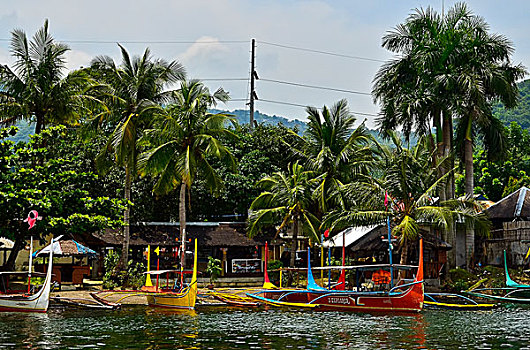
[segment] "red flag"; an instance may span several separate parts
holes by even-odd
[[[329,229],[326,229],[324,233],[324,237],[327,238],[329,237]]]
[[[384,204],[387,209],[388,203],[388,195],[386,191],[385,190],[385,195]]]
[[[27,219],[24,220],[25,223],[26,221],[29,225],[29,229],[33,228],[36,223],[37,220],[41,220],[41,217],[39,217],[38,212],[35,210],[31,210],[29,214],[28,215]]]

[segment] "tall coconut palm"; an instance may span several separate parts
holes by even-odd
[[[488,24],[480,17],[475,15],[462,3],[456,3],[443,18],[435,14],[432,9],[418,10],[408,18],[406,22],[384,38],[385,47],[404,56],[396,61],[406,65],[407,70],[400,70],[405,73],[400,75],[398,69],[392,69],[397,63],[384,66],[376,78],[374,96],[382,102],[384,114],[381,125],[390,127],[403,126],[405,131],[409,130],[416,113],[424,111],[425,106],[438,131],[440,127],[440,113],[443,117],[443,138],[437,133],[439,156],[447,157],[452,150],[453,116],[467,114],[467,136],[464,149],[471,155],[466,164],[467,193],[472,194],[472,161],[471,120],[487,119],[489,101],[493,98],[500,98],[506,101],[509,106],[514,100],[515,81],[524,75],[523,66],[512,66],[508,58],[514,49],[504,36],[488,33]],[[451,198],[454,194],[454,185],[451,180],[445,191],[440,191],[440,198]],[[453,166],[451,157],[448,165],[441,168],[440,177]],[[496,133],[497,140],[502,141],[502,133]],[[491,137],[495,129],[489,128]],[[494,143],[486,147],[494,149]],[[468,245],[474,244],[470,239]]]
[[[276,172],[260,181],[260,184],[264,190],[251,204],[249,222],[250,222],[248,234],[252,238],[264,227],[278,225],[277,233],[287,227],[292,226],[292,236],[290,266],[294,267],[300,225],[316,242],[320,240],[318,232],[320,221],[310,210],[314,201],[313,193],[322,179],[314,176],[314,171],[304,170],[303,166],[296,162],[290,165],[288,173],[282,172]]]
[[[321,180],[316,192],[321,213],[325,213],[329,207],[342,202],[340,196],[333,196],[340,193],[339,188],[345,183],[351,182],[356,178],[366,174],[372,159],[372,151],[369,145],[370,137],[364,125],[353,128],[356,119],[350,112],[346,100],[340,100],[330,108],[324,106],[321,112],[316,108],[307,106],[308,122],[304,138],[293,132],[299,144],[292,147],[297,157],[304,159],[305,168],[314,171]]]
[[[31,41],[28,41],[25,31],[17,29],[12,32],[11,47],[11,52],[15,59],[14,68],[10,68],[6,65],[0,65],[0,124],[13,124],[22,119],[35,121],[35,133],[40,133],[47,125],[72,124],[77,122],[83,109],[81,107],[83,100],[90,98],[86,91],[92,84],[86,73],[80,70],[67,73],[65,55],[70,48],[66,45],[55,41],[48,31],[48,20],[45,20],[43,27],[36,32]]]
[[[110,90],[106,102],[111,112],[99,120],[99,125],[111,131],[106,145],[101,152],[97,159],[99,165],[104,165],[106,160],[110,155],[116,165],[125,168],[125,176],[124,197],[128,203],[131,199],[131,183],[137,175],[137,160],[140,150],[140,146],[138,142],[144,131],[151,123],[157,112],[161,111],[161,104],[171,101],[173,92],[167,90],[171,85],[185,78],[185,71],[181,64],[176,61],[168,62],[161,59],[153,59],[148,48],[144,52],[142,56],[131,57],[125,48],[119,45],[123,59],[118,67],[110,56],[98,56],[92,61],[90,69],[93,75],[108,86]],[[130,208],[128,204],[124,214],[124,231],[122,259],[122,266],[127,267],[129,244],[129,232]]]
[[[381,176],[373,178],[371,183],[356,183],[347,185],[345,196],[350,198],[350,206],[330,213],[323,224],[339,228],[352,225],[383,224],[389,216],[391,222],[393,236],[399,238],[401,249],[401,263],[406,264],[409,244],[418,238],[420,225],[424,224],[446,229],[452,225],[455,219],[460,219],[468,225],[477,225],[477,229],[487,232],[489,228],[488,221],[484,214],[480,214],[481,208],[471,201],[451,200],[435,203],[433,197],[444,179],[450,173],[438,178],[437,167],[432,167],[432,157],[426,139],[422,138],[416,147],[412,149],[404,148],[400,140],[395,133],[389,133],[393,143],[393,147],[381,146],[381,157],[378,166]],[[389,194],[391,200],[388,210],[384,207],[385,192]]]
[[[146,134],[145,140],[153,146],[142,155],[140,161],[143,174],[150,174],[158,178],[153,190],[156,194],[165,194],[180,186],[179,212],[181,251],[181,266],[185,267],[186,217],[186,193],[191,187],[196,176],[201,175],[213,192],[221,188],[222,182],[214,167],[210,163],[211,157],[221,159],[234,169],[236,162],[229,150],[222,143],[222,137],[236,137],[227,127],[227,123],[235,121],[228,115],[223,113],[213,114],[207,111],[219,102],[226,102],[229,98],[228,94],[221,88],[212,94],[207,87],[197,80],[181,81],[181,87],[173,92],[174,103],[168,106],[156,121],[154,128],[149,130]]]

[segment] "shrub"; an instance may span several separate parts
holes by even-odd
[[[206,270],[210,277],[210,283],[213,284],[217,278],[221,275],[222,271],[221,265],[221,261],[210,256],[208,258],[208,262]]]

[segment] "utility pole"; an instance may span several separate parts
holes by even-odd
[[[254,126],[254,100],[259,100],[255,91],[255,80],[258,80],[259,78],[255,69],[255,39],[252,39],[251,44],[251,61],[250,92],[249,100],[250,114],[249,120],[250,126],[251,131]]]

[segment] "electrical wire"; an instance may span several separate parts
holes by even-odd
[[[326,51],[312,49],[280,44],[263,41],[258,42],[267,45],[279,47],[289,49],[301,51],[316,53],[332,56],[347,58],[355,59],[373,62],[384,63],[387,61],[365,57],[349,55],[337,53]]]
[[[355,91],[351,90],[340,89],[336,88],[324,87],[317,86],[298,83],[289,82],[277,80],[261,78],[259,80],[261,81],[270,82],[288,85],[303,87],[317,89],[333,91],[342,92],[353,94],[357,94],[362,95],[371,96],[371,93]]]
[[[260,99],[255,101],[260,102],[264,102],[277,104],[293,106],[298,107],[302,107],[306,108],[308,106],[294,103],[279,101],[264,99]],[[352,111],[351,113],[355,115],[355,114],[359,115],[376,117],[378,116],[377,114],[367,113],[362,112],[358,112]],[[316,108],[320,110],[322,108]]]
[[[127,44],[210,44],[214,43],[231,44],[241,44],[243,43],[248,44],[248,40],[219,40],[197,41],[153,41],[148,40],[144,41],[130,40],[125,40],[121,41],[117,40],[112,41],[110,40],[69,40],[57,39],[58,42],[70,43],[85,44],[114,44],[118,43]],[[11,39],[0,38],[0,41],[11,41]]]

